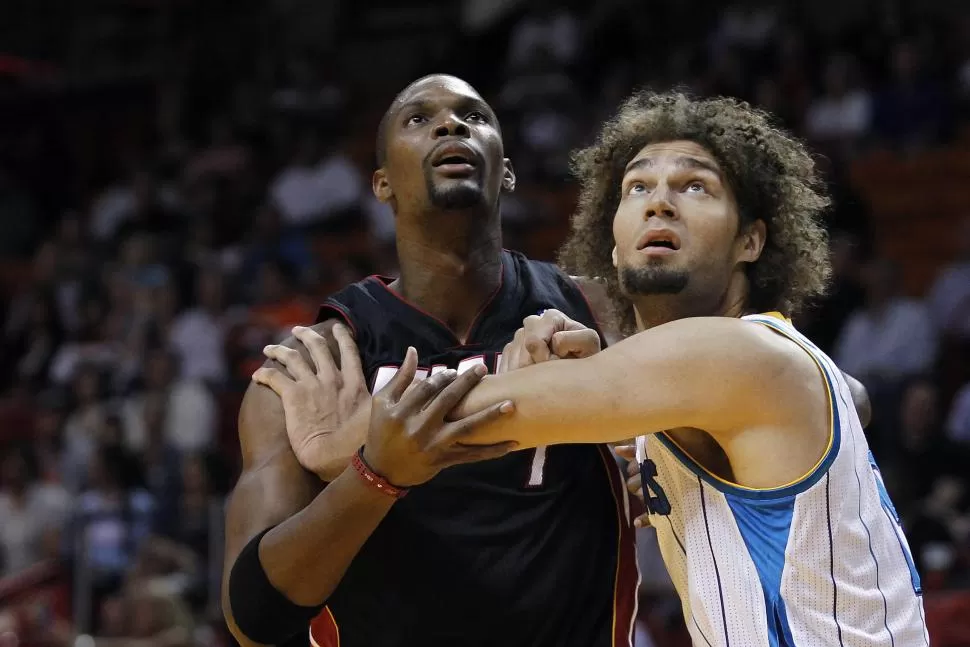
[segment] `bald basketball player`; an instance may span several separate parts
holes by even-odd
[[[314,329],[331,340],[333,353],[352,358],[337,365],[324,347],[312,347],[314,371],[300,370],[293,347],[314,334],[309,328],[267,354],[290,365],[306,387],[284,419],[279,397],[257,383],[245,395],[238,422],[244,469],[228,505],[223,607],[230,627],[241,644],[306,644],[350,647],[435,646],[609,647],[629,645],[637,584],[633,533],[620,471],[606,446],[580,445],[517,452],[510,442],[469,448],[461,441],[479,425],[510,414],[504,402],[461,421],[446,421],[445,414],[488,372],[495,372],[501,353],[525,317],[550,308],[569,314],[579,328],[596,328],[596,319],[579,286],[559,269],[502,249],[499,198],[516,184],[495,113],[473,88],[455,77],[436,75],[413,82],[393,101],[378,130],[374,193],[395,210],[400,278],[369,278],[326,299]],[[395,423],[369,434],[370,393],[396,381],[391,376],[406,359],[411,346],[416,370],[429,379],[380,412]],[[564,355],[569,338],[560,337]]]

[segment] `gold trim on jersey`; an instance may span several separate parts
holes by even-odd
[[[698,461],[666,432],[661,432],[667,442],[674,446],[698,468],[711,478],[724,485],[744,491],[753,492],[770,492],[782,490],[796,486],[811,478],[826,460],[833,448],[835,437],[835,410],[836,404],[833,391],[834,385],[820,359],[799,339],[782,329],[777,328],[764,322],[752,321],[768,328],[777,334],[783,335],[801,348],[815,363],[824,381],[829,407],[828,415],[829,421],[828,439],[825,450],[811,469],[806,473],[798,478],[783,485],[764,488],[749,487],[725,479],[710,471]],[[758,315],[777,319],[793,327],[792,321],[779,312],[772,312],[757,313]]]

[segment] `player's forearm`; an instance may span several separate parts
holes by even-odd
[[[725,317],[687,319],[639,333],[585,359],[551,361],[487,378],[470,392],[451,417],[462,417],[503,400],[512,400],[516,411],[476,430],[466,442],[474,444],[515,441],[522,447],[570,443],[609,443],[677,427],[701,428],[714,435],[729,434],[747,424],[762,423],[778,415],[777,408],[758,400],[759,407],[752,400],[763,384],[771,383],[780,371],[774,358],[758,359],[759,371],[750,370],[752,359],[764,356],[758,332],[749,324]]]
[[[473,389],[453,413],[453,417],[462,417],[503,400],[511,400],[515,405],[514,413],[480,428],[469,442],[480,444],[515,440],[522,448],[565,443],[602,443],[615,442],[645,433],[644,425],[636,420],[640,416],[632,415],[619,374],[611,375],[598,355],[590,358],[549,362],[486,378]]]
[[[262,538],[259,548],[260,560],[270,582],[293,603],[303,606],[313,606],[323,604],[339,583],[357,553],[386,515],[395,500],[367,485],[350,467],[335,479],[303,510],[275,527]]]

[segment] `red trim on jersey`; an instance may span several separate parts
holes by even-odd
[[[310,622],[309,637],[312,647],[340,647],[340,637],[339,630],[334,617],[328,606],[326,607]]]
[[[637,608],[638,592],[640,577],[637,561],[636,540],[635,530],[626,505],[625,484],[615,459],[605,444],[597,446],[603,459],[616,507],[618,523],[618,543],[616,576],[614,588],[613,647],[632,647],[632,636]]]
[[[338,315],[350,328],[355,339],[355,341],[359,337],[358,332],[347,310],[334,302],[325,302],[319,307],[316,323],[321,323],[330,318],[326,318],[321,317],[323,311],[328,310]]]
[[[390,289],[388,284],[385,280],[391,281],[392,279],[378,275],[371,275],[368,279],[376,279],[379,284],[390,294],[409,307],[427,317],[435,321],[439,324],[447,331],[451,331],[456,340],[460,346],[466,345],[461,338],[457,336],[445,322],[424,310],[395,291]],[[491,305],[495,298],[501,291],[504,283],[505,265],[504,257],[500,262],[499,282],[496,288],[485,301],[473,318],[468,328],[464,333],[465,341],[470,333],[476,326],[487,308]]]

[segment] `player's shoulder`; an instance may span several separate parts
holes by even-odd
[[[551,262],[532,259],[517,251],[505,250],[506,262],[510,264],[513,271],[523,285],[535,290],[540,290],[544,289],[572,294],[580,289],[574,280],[556,264]]]
[[[372,302],[377,301],[379,294],[379,290],[391,279],[375,275],[371,275],[349,284],[327,296],[324,303],[332,302],[340,304],[354,304],[361,301]]]
[[[676,339],[708,357],[722,368],[744,373],[747,378],[759,379],[763,376],[771,380],[777,379],[780,373],[806,369],[816,370],[812,351],[798,339],[797,332],[787,326],[774,324],[768,319],[750,317],[708,316],[679,319],[660,327],[675,326],[677,331]]]
[[[809,394],[826,395],[831,378],[829,369],[822,353],[806,338],[799,333],[790,320],[774,313],[765,315],[753,315],[731,320],[730,335],[725,335],[724,343],[738,349],[747,360],[745,370],[750,372],[765,387],[785,401],[803,400],[810,401]],[[798,396],[788,400],[787,395]]]
[[[323,324],[331,320],[338,320],[350,326],[356,337],[371,323],[382,319],[387,312],[399,304],[398,300],[388,298],[386,284],[392,279],[373,275],[350,284],[326,297],[319,308],[315,324]]]

